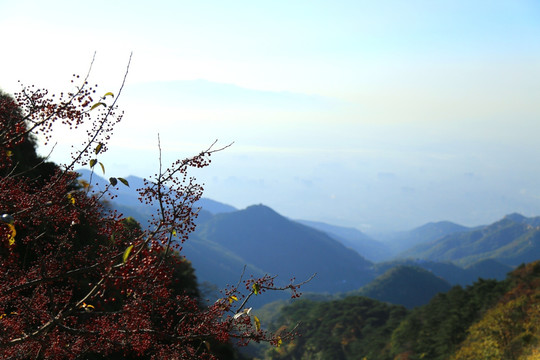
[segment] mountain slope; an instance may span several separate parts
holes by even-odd
[[[539,218],[527,218],[513,214],[490,225],[470,231],[451,234],[433,242],[420,245],[402,254],[400,256],[419,258],[435,261],[452,261],[465,266],[486,259],[495,259],[507,265],[514,266],[540,259],[540,235]]]
[[[142,178],[130,175],[125,178],[129,182],[129,187],[121,185],[113,192],[117,196],[111,203],[116,208],[121,208],[132,214],[138,214],[142,216],[149,214],[153,211],[152,207],[145,205],[143,206],[139,200],[139,195],[137,189],[144,187],[144,181]],[[232,206],[207,198],[202,198],[194,205],[212,214],[226,213],[238,210]],[[89,170],[85,169],[76,170],[84,180],[91,182],[91,186],[99,190],[103,190],[109,181]],[[134,217],[139,221],[140,221],[135,215]]]
[[[382,235],[382,241],[391,247],[395,255],[396,254],[405,251],[418,245],[431,242],[448,235],[470,230],[471,229],[448,221],[442,221],[438,222],[431,222],[409,231],[406,231]]]
[[[472,284],[480,278],[501,280],[505,279],[508,273],[512,270],[511,266],[505,265],[493,259],[482,260],[464,268],[456,265],[450,262],[442,262],[420,259],[408,259],[401,259],[375,264],[374,267],[376,274],[381,274],[397,266],[404,265],[420,267],[445,280],[452,285],[460,285],[464,286]]]
[[[301,281],[316,273],[316,278],[304,287],[306,291],[338,292],[356,289],[365,284],[372,279],[371,263],[352,250],[347,248],[324,233],[287,219],[266,206],[258,205],[236,212],[217,215],[200,226],[196,232],[197,236],[219,244],[255,266],[286,281],[294,276]]]
[[[444,360],[470,360],[487,359],[538,360],[540,353],[540,261],[517,267],[504,281],[480,280],[467,287],[455,286],[447,292],[438,294],[427,304],[405,312],[401,306],[385,304],[365,297],[351,296],[342,299],[323,302],[300,300],[290,305],[274,306],[281,316],[264,314],[264,320],[270,322],[270,329],[278,329],[285,325],[291,327],[299,324],[300,337],[280,348],[268,351],[264,359],[336,359],[353,360],[366,358],[376,360],[417,359]]]
[[[387,258],[389,253],[389,249],[387,245],[379,241],[373,239],[359,230],[354,228],[344,227],[332,225],[321,222],[302,220],[297,220],[298,222],[324,232],[335,239],[339,241],[346,246],[354,250],[367,259],[371,261],[380,261]]]
[[[451,286],[448,282],[436,276],[432,273],[419,267],[409,266],[397,266],[389,270],[356,292],[351,293],[363,296],[394,304],[402,305],[408,308],[412,308],[418,306],[426,304],[438,293],[445,292],[449,290]]]
[[[511,288],[497,304],[486,312],[482,318],[468,329],[466,338],[454,356],[452,360],[473,360],[482,358],[501,359],[535,360],[540,358],[540,261],[517,268],[509,277]]]
[[[368,359],[390,359],[390,348],[386,345],[391,335],[393,330],[406,315],[406,309],[401,306],[388,304],[364,297],[351,296],[344,299],[325,302],[315,302],[302,299],[280,309],[280,317],[272,325],[271,330],[277,330],[283,325],[290,327],[298,326],[297,330],[301,335],[285,346],[271,349],[267,352],[265,359],[335,359],[339,360]]]

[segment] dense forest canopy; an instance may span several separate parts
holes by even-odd
[[[540,353],[540,261],[518,267],[503,281],[480,279],[472,285],[464,287],[456,286],[446,292],[436,295],[428,304],[408,310],[402,307],[359,296],[349,296],[342,300],[324,301],[301,300],[274,310],[272,324],[275,329],[297,322],[302,336],[279,348],[267,350],[263,357],[267,359],[348,359],[405,360],[429,359],[434,360],[526,360],[539,359]]]

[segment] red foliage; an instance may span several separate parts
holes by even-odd
[[[145,182],[145,187],[139,190],[142,202],[158,204],[152,231],[144,231],[130,225],[114,212],[104,209],[99,202],[105,193],[91,193],[87,184],[78,184],[74,166],[95,165],[99,154],[107,150],[106,144],[115,125],[122,117],[116,114],[116,98],[108,105],[105,98],[97,99],[95,87],[90,87],[85,79],[75,91],[56,96],[25,86],[16,97],[16,102],[5,96],[0,97],[0,214],[6,214],[0,226],[0,358],[73,359],[82,357],[119,355],[132,358],[178,359],[213,358],[210,341],[228,342],[232,336],[244,343],[254,340],[280,344],[281,339],[258,328],[247,310],[247,302],[251,296],[269,289],[275,290],[272,277],[248,280],[224,291],[225,296],[210,306],[203,306],[197,297],[184,291],[174,280],[174,272],[182,262],[176,251],[180,250],[176,237],[183,242],[193,229],[197,210],[192,206],[201,196],[203,188],[187,175],[190,168],[208,166],[212,152],[222,150],[210,148],[191,158],[177,161]],[[73,129],[90,124],[86,139],[73,154],[72,163],[36,171],[48,164],[41,159],[25,164],[14,160],[23,143],[31,141],[30,134],[38,134],[48,142],[56,124],[66,124]],[[295,297],[298,285],[288,285]],[[112,179],[106,193],[117,184]]]

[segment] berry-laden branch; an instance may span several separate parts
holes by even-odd
[[[225,297],[207,306],[200,300],[192,267],[181,255],[181,245],[195,228],[194,221],[200,210],[193,205],[202,197],[203,188],[189,173],[194,168],[208,167],[212,155],[231,146],[216,147],[216,142],[195,156],[178,160],[165,168],[161,162],[161,143],[158,174],[148,179],[139,191],[141,203],[156,205],[157,210],[150,228],[146,231],[136,222],[104,207],[101,198],[112,194],[117,185],[129,185],[125,179],[113,177],[103,192],[92,192],[90,183],[77,180],[76,166],[104,167],[97,157],[108,150],[107,144],[115,126],[123,117],[116,106],[129,70],[129,62],[117,95],[108,92],[101,96],[96,95],[96,86],[88,85],[93,59],[88,73],[72,91],[57,95],[27,85],[13,98],[5,94],[0,95],[0,358],[71,359],[108,357],[166,359],[213,359],[215,354],[213,344],[237,338],[242,345],[252,341],[268,341],[277,346],[295,333],[273,334],[263,331],[259,320],[247,306],[250,298],[269,290],[292,290],[292,297],[299,297],[298,288],[302,283],[276,287],[272,276],[241,281],[235,287],[224,290]],[[37,135],[47,143],[58,126],[66,126],[73,131],[83,130],[86,136],[73,153],[71,162],[61,167],[36,154]],[[81,78],[75,75],[74,84]]]

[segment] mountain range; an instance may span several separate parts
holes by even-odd
[[[502,279],[517,265],[539,258],[540,218],[527,218],[517,214],[509,215],[494,224],[470,228],[449,222],[430,223],[407,232],[396,233],[375,239],[353,228],[346,228],[319,222],[287,219],[265,205],[254,205],[241,210],[204,197],[195,205],[201,207],[197,220],[197,229],[183,245],[182,254],[191,261],[199,281],[209,289],[220,288],[237,282],[242,274],[258,277],[268,273],[276,277],[276,285],[286,284],[293,277],[300,282],[317,274],[302,290],[315,293],[344,294],[352,291],[408,306],[427,302],[432,295],[452,285],[468,285],[480,278]],[[120,187],[110,205],[127,216],[132,216],[144,226],[155,209],[140,204],[135,189],[142,186],[143,179],[132,176],[126,178],[131,187]],[[422,301],[415,297],[419,291],[405,290],[407,284],[420,284],[425,293]],[[96,189],[103,188],[108,181],[92,174],[92,184]],[[260,304],[288,296],[277,292],[255,302]],[[404,294],[392,299],[378,294],[392,294]],[[82,170],[82,178],[89,179],[90,172]]]
[[[532,262],[540,257],[540,217],[527,218],[519,214],[511,214],[492,224],[467,231],[462,231],[449,234],[434,241],[418,245],[409,250],[402,253],[400,257],[407,257],[420,258],[435,261],[450,261],[463,266],[470,266],[483,259],[493,259],[504,264],[514,267],[524,263]]]

